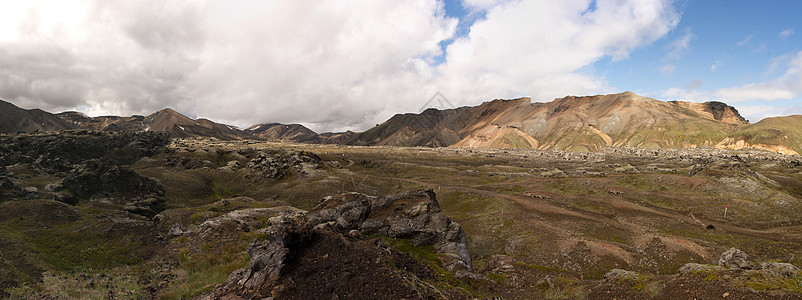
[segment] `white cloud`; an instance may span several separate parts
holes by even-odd
[[[660,72],[663,74],[669,74],[674,72],[675,70],[675,65],[673,64],[667,64],[660,68]]]
[[[686,84],[684,88],[673,87],[666,90],[662,91],[656,93],[656,99],[677,100],[697,102],[702,102],[709,101],[715,98],[707,92],[696,88],[690,87]]]
[[[740,86],[721,89],[715,92],[718,97],[733,102],[738,102],[754,100],[766,101],[785,100],[793,99],[802,95],[802,51],[789,56],[786,55],[773,59],[771,69],[777,68],[776,63],[786,61],[785,71],[777,77],[760,82],[751,83]]]
[[[493,7],[501,4],[505,2],[509,2],[511,0],[462,0],[462,5],[467,8],[473,10],[486,10]]]
[[[789,28],[784,30],[778,34],[778,37],[782,39],[787,39],[791,37],[795,32],[794,28]]]
[[[530,95],[536,100],[548,100],[570,94],[585,94],[611,90],[604,80],[585,74],[579,74],[578,70],[603,58],[624,59],[634,49],[662,37],[677,24],[679,17],[666,1],[596,1],[594,10],[590,10],[591,1],[519,1],[493,7],[488,10],[484,19],[476,22],[467,37],[456,39],[447,49],[446,63],[437,68],[441,76],[437,82],[445,95],[467,103],[474,103],[486,99]]]
[[[736,108],[741,115],[752,123],[759,121],[765,118],[772,117],[787,115],[788,114],[783,113],[783,108],[775,106],[755,104],[756,105],[740,105]]]
[[[748,44],[754,37],[754,35],[748,35],[743,39],[735,44],[735,46],[740,47],[742,47]]]
[[[687,26],[682,36],[678,38],[671,43],[671,50],[666,56],[667,59],[674,60],[679,60],[690,48],[690,42],[697,37],[692,33],[692,30]]]
[[[259,122],[302,122],[318,130],[365,129],[397,112],[415,111],[438,90],[456,105],[474,105],[493,98],[529,95],[540,101],[571,94],[582,94],[612,91],[603,78],[579,71],[605,57],[624,60],[632,50],[663,37],[676,26],[679,17],[669,0],[496,1],[465,0],[466,5],[487,13],[470,28],[469,36],[458,38],[447,48],[446,61],[434,67],[434,58],[441,54],[440,42],[453,38],[458,20],[445,17],[442,3],[435,0],[323,1],[304,0],[270,1],[245,0],[234,2],[179,0],[160,1],[48,0],[4,2],[0,7],[0,97],[26,107],[37,107],[56,112],[68,109],[81,109],[93,115],[108,114],[124,115],[149,113],[168,106],[185,113],[244,126]]]
[[[722,89],[715,92],[721,99],[725,99],[732,102],[739,102],[753,100],[759,100],[770,101],[795,98],[796,93],[786,88],[777,86],[772,83],[760,83],[758,84],[749,84],[741,86]]]
[[[703,83],[702,81],[698,79],[694,79],[686,84],[684,87],[687,90],[696,90],[700,89],[703,85]]]
[[[718,89],[713,91],[701,89],[703,82],[695,80],[688,83],[683,88],[673,87],[656,93],[657,96],[667,100],[675,99],[699,102],[714,100],[722,101],[729,104],[743,104],[736,105],[740,113],[749,120],[755,122],[767,117],[802,113],[802,109],[799,105],[789,108],[784,105],[778,105],[777,102],[795,102],[802,94],[802,51],[796,53],[786,54],[773,58],[766,74],[772,75],[778,73],[775,77],[760,81],[732,87]]]

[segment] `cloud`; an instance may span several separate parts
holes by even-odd
[[[119,115],[146,114],[168,106],[190,115],[245,126],[260,122],[301,122],[319,131],[352,129],[363,130],[399,112],[412,112],[439,90],[456,105],[475,105],[488,99],[529,95],[540,101],[571,94],[599,93],[612,90],[602,78],[580,71],[602,58],[624,59],[636,48],[652,43],[676,27],[679,18],[670,1],[611,1],[502,1],[464,0],[467,6],[485,12],[465,36],[454,37],[458,20],[446,16],[442,2],[431,0],[389,1],[241,1],[235,2],[180,0],[154,1],[46,0],[3,3],[0,13],[0,97],[24,107],[38,107],[55,112],[76,108],[92,115],[113,114]],[[443,54],[440,43],[454,39]]]
[[[625,59],[632,50],[664,36],[677,25],[679,17],[668,2],[654,1],[596,1],[593,8],[590,1],[521,1],[507,3],[489,8],[485,18],[474,23],[468,36],[456,39],[447,49],[446,63],[437,68],[438,74],[437,87],[450,99],[460,99],[462,104],[475,103],[482,100],[502,97],[506,98],[528,95],[537,100],[548,100],[570,94],[584,94],[612,90],[603,79],[578,72],[582,67],[590,65],[606,56],[616,60]]]
[[[727,101],[734,102],[752,101],[756,100],[763,101],[787,100],[796,98],[802,95],[802,50],[792,55],[784,55],[774,59],[770,69],[774,69],[778,68],[776,64],[780,62],[786,62],[785,71],[779,76],[760,82],[755,82],[735,87],[720,89],[715,92],[718,97]]]
[[[787,113],[784,113],[784,109],[780,107],[775,106],[758,104],[752,105],[740,105],[736,108],[741,115],[752,123],[754,123],[768,117],[775,117],[779,116],[788,115]]]
[[[736,47],[742,47],[748,44],[754,37],[754,35],[748,35],[743,39],[735,44]]]
[[[687,90],[696,90],[700,89],[703,85],[703,83],[702,81],[698,79],[694,79],[685,85],[684,88]]]
[[[675,70],[675,65],[673,64],[667,64],[660,68],[660,72],[663,74],[669,74],[674,72]]]
[[[656,95],[665,99],[676,99],[701,102],[702,101],[716,100],[731,104],[741,104],[736,106],[743,116],[753,121],[758,121],[767,117],[802,113],[802,108],[797,101],[802,94],[802,51],[799,52],[786,54],[773,58],[766,74],[775,76],[761,81],[753,82],[738,86],[710,90],[702,89],[702,82],[698,80],[691,81],[682,88],[673,87],[656,93]]]
[[[787,39],[791,37],[795,32],[794,28],[788,28],[779,33],[778,36],[781,39]]]
[[[689,51],[691,41],[697,37],[693,33],[690,27],[686,27],[682,36],[673,41],[670,46],[671,50],[666,56],[667,59],[674,60],[679,60],[683,55]]]
[[[657,92],[656,95],[658,99],[673,100],[691,101],[696,102],[701,102],[708,101],[716,98],[708,92],[693,87],[693,82],[687,84],[682,88],[673,87],[666,90]]]
[[[472,10],[486,10],[493,7],[511,1],[509,0],[462,0],[461,2],[463,5],[465,7]]]

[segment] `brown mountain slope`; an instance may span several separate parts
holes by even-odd
[[[535,110],[542,104],[538,103],[530,103],[529,97],[512,100],[494,100],[475,107],[463,107],[445,110],[428,109],[420,114],[398,114],[381,124],[371,129],[357,135],[345,142],[346,144],[361,145],[423,146],[434,147],[449,146],[458,143],[476,131],[489,126],[497,126],[492,124],[495,116],[503,112],[510,112],[514,114],[524,114],[529,111]]]
[[[348,141],[348,144],[416,146],[450,146],[484,148],[523,148],[597,151],[606,146],[626,146],[652,148],[676,148],[715,145],[741,124],[747,123],[734,108],[719,102],[698,103],[676,102],[665,102],[625,92],[618,94],[560,98],[548,103],[531,103],[529,98],[510,100],[494,100],[475,107],[465,107],[447,110],[429,109],[420,114],[408,114],[398,115]]]
[[[66,121],[84,128],[95,130],[114,131],[164,131],[168,132],[175,137],[213,137],[221,139],[235,139],[249,136],[232,126],[214,122],[207,119],[200,119],[194,120],[181,114],[171,108],[166,108],[144,117],[135,115],[130,117],[108,116],[94,117],[90,117],[78,112],[65,112],[57,115]]]
[[[245,130],[246,134],[252,135],[257,138],[278,141],[288,141],[299,142],[316,143],[326,138],[318,134],[304,126],[299,124],[288,124],[273,123],[269,124],[260,124],[254,125]]]
[[[722,141],[716,145],[716,147],[725,149],[758,148],[788,154],[797,154],[802,153],[802,114],[782,117],[766,118],[756,123],[740,128],[736,131],[731,133]]]
[[[0,133],[30,132],[39,130],[44,131],[55,131],[80,128],[77,125],[64,121],[57,116],[39,109],[32,109],[30,110],[22,109],[6,101],[0,100]]]
[[[81,127],[93,130],[122,131],[139,131],[144,130],[144,126],[142,122],[144,118],[143,116],[135,115],[130,117],[110,116],[89,117],[82,113],[73,111],[66,111],[56,115],[64,120],[75,124]]]
[[[689,108],[698,112],[710,118],[728,123],[737,124],[750,124],[747,120],[741,116],[735,108],[724,103],[716,101],[711,101],[703,103],[699,103],[680,101],[669,101],[669,103]]]
[[[227,140],[241,138],[245,136],[243,132],[231,126],[214,122],[204,118],[194,120],[183,115],[169,108],[167,108],[145,117],[142,122],[146,130],[151,131],[166,131],[175,137],[213,137]]]

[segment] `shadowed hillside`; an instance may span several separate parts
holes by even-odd
[[[8,102],[0,100],[0,129],[0,133],[30,132],[39,130],[44,131],[55,131],[80,128],[77,126],[67,122],[54,115],[39,109],[34,109],[28,110],[22,109]]]

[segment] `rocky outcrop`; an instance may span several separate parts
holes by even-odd
[[[789,263],[764,262],[759,264],[757,268],[765,277],[784,278],[790,278],[796,276],[800,274],[800,269],[797,267]]]
[[[701,103],[678,101],[669,101],[669,103],[688,108],[702,115],[712,119],[728,123],[737,124],[750,124],[747,120],[741,116],[735,108],[724,103],[716,101],[712,101]]]
[[[148,156],[164,151],[169,141],[169,137],[164,134],[149,132],[135,133],[131,132],[113,133],[90,131],[67,131],[59,133],[49,133],[10,135],[0,135],[0,150],[7,165],[20,163],[24,164],[28,163],[33,165],[34,169],[44,173],[57,173],[68,172],[87,160],[104,158],[119,163],[132,163],[143,157]]]
[[[344,230],[356,230],[365,235],[379,235],[397,238],[409,238],[413,246],[428,245],[433,245],[438,252],[446,254],[450,259],[445,265],[450,271],[471,270],[471,257],[466,245],[465,233],[459,224],[452,221],[442,213],[433,190],[426,191],[420,190],[375,198],[360,194],[346,194],[324,198],[320,204],[309,213],[309,221],[315,224],[329,223]]]
[[[55,199],[71,204],[76,204],[79,199],[102,198],[123,205],[123,209],[132,213],[152,217],[165,209],[164,188],[154,179],[144,177],[132,170],[115,164],[107,160],[99,159],[89,161],[70,172],[62,182],[49,188],[58,198]],[[74,197],[62,193],[66,190],[70,192]]]
[[[642,277],[642,275],[636,272],[619,269],[613,269],[608,272],[604,274],[603,278],[606,280],[636,280]]]
[[[0,164],[0,199],[4,198],[4,193],[9,192],[15,192],[19,190],[10,178],[8,178],[8,174],[7,170],[5,166]]]
[[[687,263],[678,269],[678,273],[685,275],[690,275],[700,273],[704,273],[717,272],[727,270],[723,267],[718,265],[712,265],[693,263]]]
[[[319,205],[308,212],[298,211],[289,211],[277,216],[270,217],[267,222],[268,227],[258,230],[268,238],[254,241],[248,249],[251,259],[248,267],[232,273],[224,290],[248,291],[263,295],[272,290],[275,294],[275,287],[288,267],[288,258],[298,256],[298,244],[311,243],[315,236],[336,240],[346,246],[364,242],[358,242],[360,235],[377,235],[409,239],[413,246],[433,245],[435,250],[445,256],[444,267],[460,276],[471,276],[471,257],[467,249],[465,234],[459,224],[450,220],[441,212],[434,192],[419,190],[389,196],[375,197],[357,193],[350,193],[331,196],[322,199]],[[206,228],[224,220],[233,220],[236,211],[225,216],[205,222],[195,231],[202,231]],[[380,241],[379,246],[385,247]]]
[[[718,257],[714,260],[714,264],[727,268],[748,269],[752,269],[754,266],[750,256],[744,252],[740,250],[735,248],[731,248],[723,253]]]
[[[312,172],[316,169],[320,168],[321,158],[314,153],[305,151],[296,151],[287,153],[277,152],[268,154],[260,151],[257,155],[246,164],[246,166],[252,174],[272,179],[279,179],[293,175],[298,175],[305,176]]]
[[[678,272],[683,275],[690,275],[716,273],[731,270],[735,270],[739,276],[745,276],[747,277],[755,275],[768,279],[781,279],[789,278],[800,275],[800,269],[789,263],[763,262],[757,265],[747,253],[733,247],[723,253],[715,259],[712,265],[693,263],[689,263],[679,268]]]

